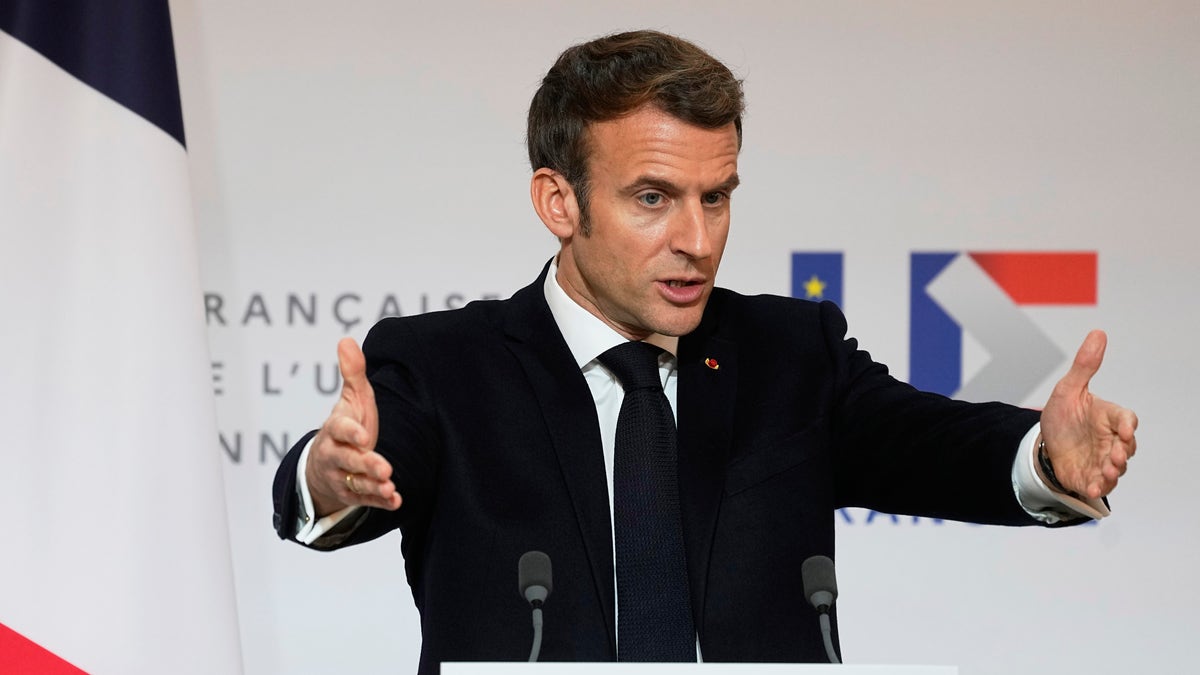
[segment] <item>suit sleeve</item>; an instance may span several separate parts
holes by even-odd
[[[921,391],[892,377],[885,366],[872,360],[868,353],[859,349],[856,340],[846,338],[846,321],[840,310],[831,303],[823,303],[820,312],[822,327],[835,376],[831,417],[834,448],[835,493],[839,506],[859,506],[886,512],[996,524],[1037,524],[1017,503],[1011,481],[1012,465],[1023,436],[1038,421],[1040,413],[1001,403],[968,403]]]

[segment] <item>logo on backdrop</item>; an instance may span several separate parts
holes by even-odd
[[[1024,401],[1043,380],[1069,357],[1034,321],[1022,308],[1041,305],[1095,305],[1097,296],[1097,256],[1095,252],[916,252],[911,255],[910,347],[909,382],[917,388],[968,400],[1002,400],[1016,402]],[[988,352],[989,361],[970,377],[964,376],[963,359],[964,336],[968,334]]]
[[[829,300],[843,307],[843,252],[793,252],[792,257],[791,293],[792,297],[816,301]]]
[[[1093,252],[971,252],[916,252],[911,254],[910,347],[910,383],[918,388],[968,400],[1003,400],[1020,402],[1068,358],[1023,309],[1032,306],[1094,306],[1097,301],[1097,254]],[[843,307],[843,252],[792,252],[791,257],[791,296],[802,299],[832,301]],[[897,525],[910,523],[910,518],[870,511],[839,509],[844,525],[871,524],[877,520]],[[969,335],[988,352],[989,362],[968,377],[964,377],[963,350],[965,335]],[[911,524],[917,525],[921,519],[911,518]]]

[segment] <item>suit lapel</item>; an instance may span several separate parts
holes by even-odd
[[[710,555],[724,478],[724,469],[731,447],[737,376],[737,348],[734,342],[713,335],[714,313],[712,307],[714,296],[705,320],[694,333],[681,339],[679,350],[678,416],[679,442],[679,478],[683,525],[695,624],[698,631],[703,631],[703,612]]]
[[[546,272],[545,268],[537,282],[514,295],[511,301],[512,311],[505,318],[507,346],[521,364],[537,398],[571,500],[590,565],[596,592],[606,620],[610,650],[615,655],[615,622],[611,526],[605,467],[594,400],[545,302],[543,287]]]
[[[607,480],[594,400],[546,304],[542,290],[546,273],[545,268],[535,283],[514,295],[504,326],[508,347],[521,364],[535,392],[571,501],[590,564],[595,590],[605,616],[610,650],[616,655],[612,539]],[[697,630],[703,631],[703,610],[712,542],[732,437],[738,367],[736,343],[715,335],[719,302],[715,293],[700,328],[679,340],[679,380],[677,399],[680,498],[694,619]]]

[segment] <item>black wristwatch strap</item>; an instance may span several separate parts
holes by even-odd
[[[1075,492],[1064,487],[1056,475],[1054,469],[1047,452],[1044,438],[1040,438],[1037,450],[1037,461],[1047,481],[1054,490],[1083,501],[1083,497]]]

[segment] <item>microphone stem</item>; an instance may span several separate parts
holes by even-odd
[[[543,626],[543,618],[542,609],[539,607],[532,610],[532,620],[534,635],[529,661],[531,663],[537,662],[540,652],[542,642]]]
[[[831,622],[827,612],[821,612],[819,619],[822,634],[827,655],[831,664],[840,664],[841,662],[833,646],[831,630]]]

